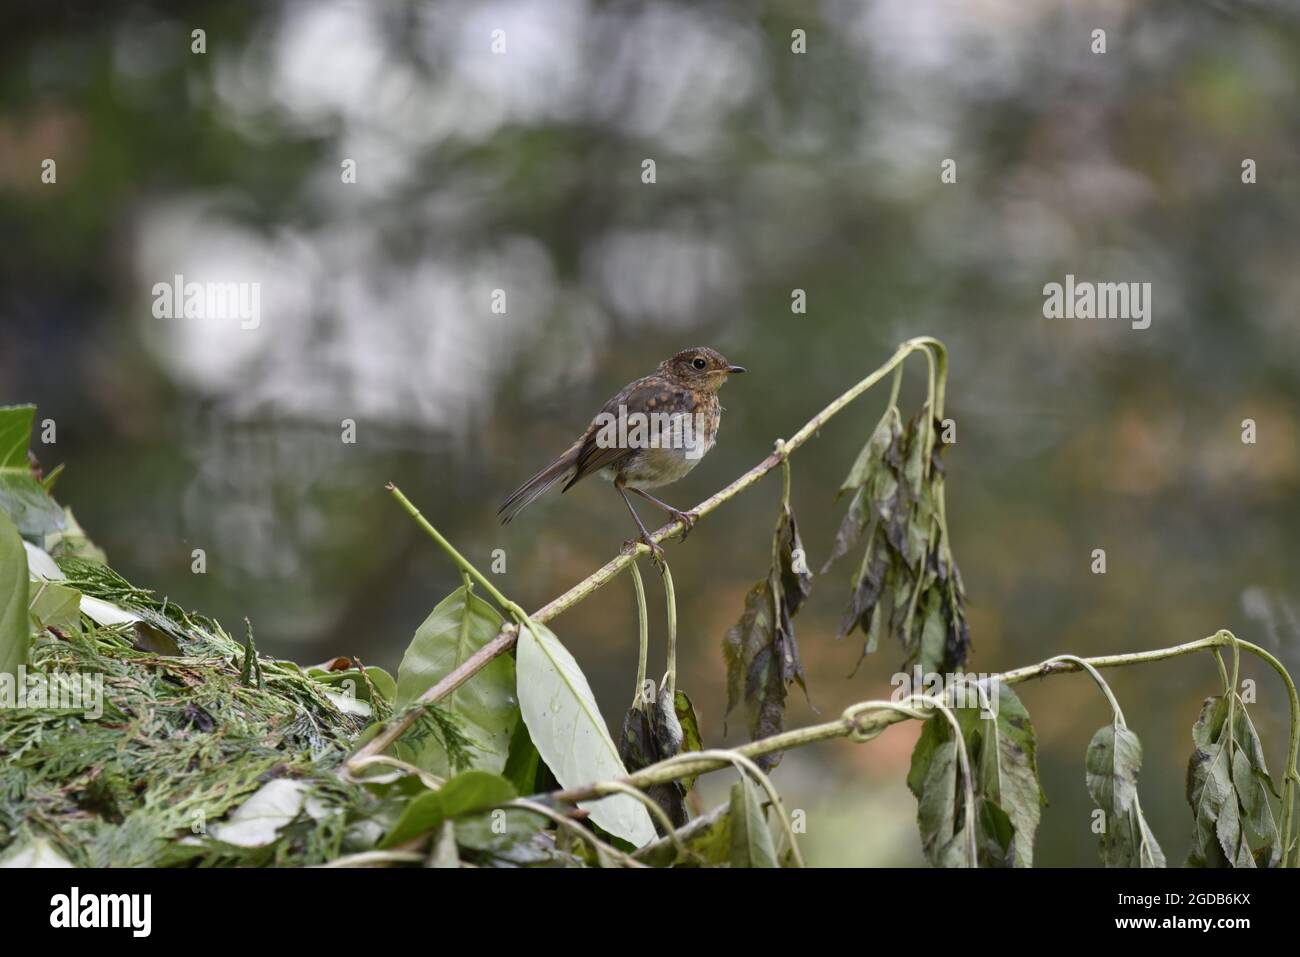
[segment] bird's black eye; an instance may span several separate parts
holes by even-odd
[[[698,357],[693,360],[692,364],[696,370],[702,370],[706,368],[707,364],[706,360],[702,357]]]

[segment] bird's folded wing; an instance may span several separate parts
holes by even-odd
[[[609,466],[617,466],[639,449],[628,446],[627,436],[618,434],[617,425],[620,419],[620,406],[626,409],[624,416],[629,417],[634,413],[649,415],[656,413],[673,415],[693,410],[695,403],[689,391],[673,385],[658,376],[651,376],[633,383],[608,402],[596,416],[583,439],[577,457],[574,475],[565,486],[566,490],[582,478]],[[612,416],[617,442],[602,442],[602,425]],[[635,429],[635,420],[629,420],[629,434]],[[607,428],[604,432],[607,439],[610,432]],[[649,435],[649,428],[642,434]]]

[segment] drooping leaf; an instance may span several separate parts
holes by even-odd
[[[686,739],[676,703],[684,701],[690,722],[695,720],[689,701],[681,691],[671,697],[666,686],[660,689],[653,706],[639,699],[628,711],[625,717],[619,743],[619,756],[630,773],[681,753]],[[685,799],[690,786],[684,779],[649,786],[644,790],[664,810],[675,829],[687,822]],[[693,727],[692,731],[698,743],[698,727]],[[655,820],[656,829],[662,834],[660,822]]]
[[[996,717],[974,707],[954,709],[971,764],[976,811],[975,838],[980,866],[1032,866],[1034,838],[1044,800],[1038,777],[1035,736],[1026,710],[1009,687],[996,681]],[[937,713],[926,722],[913,753],[907,784],[918,800],[918,822],[926,858],[935,866],[969,866],[964,788],[953,729],[944,716]]]
[[[1190,862],[1199,866],[1222,867],[1274,866],[1280,858],[1281,844],[1267,793],[1272,787],[1257,735],[1241,698],[1235,693],[1207,698],[1192,732],[1194,747],[1187,770],[1187,794],[1196,826]]]
[[[30,537],[38,537],[60,530],[64,524],[64,511],[51,497],[33,472],[28,451],[36,407],[31,405],[0,407],[0,512],[5,512],[22,535]]]
[[[547,627],[537,624],[521,628],[517,648],[517,685],[520,708],[530,736],[542,758],[564,788],[625,777],[627,773],[587,681],[573,657]],[[607,831],[639,847],[654,839],[656,832],[648,811],[637,799],[619,794],[580,805],[589,811],[592,820]]]
[[[1027,712],[1010,687],[1000,682],[994,682],[998,692],[996,718],[980,717],[978,709],[962,709],[959,713],[965,729],[968,723],[979,731],[978,756],[971,754],[977,768],[977,791],[997,804],[1005,811],[1015,828],[1016,866],[1031,867],[1034,838],[1045,800],[1038,777],[1036,758],[1036,738]]]
[[[730,831],[731,845],[730,862],[732,867],[755,868],[772,868],[779,867],[774,841],[768,824],[757,784],[747,778],[732,786],[730,794]]]
[[[29,617],[29,576],[26,551],[14,525],[4,513],[0,511],[0,674],[17,675],[17,669],[26,663],[31,639],[31,627]]]
[[[862,656],[875,652],[881,636],[887,632],[895,636],[905,653],[904,670],[919,663],[925,671],[949,673],[961,669],[971,641],[965,618],[965,596],[959,573],[945,537],[940,506],[943,496],[943,473],[939,457],[942,446],[935,441],[937,424],[923,410],[902,428],[896,407],[891,406],[859,455],[840,490],[854,493],[824,570],[865,538],[865,551],[852,576],[850,598],[839,629],[840,638],[859,628],[866,637]]]
[[[1165,858],[1146,821],[1137,798],[1137,778],[1142,759],[1141,744],[1136,735],[1125,727],[1112,722],[1098,730],[1089,744],[1086,759],[1086,782],[1089,793],[1103,814],[1103,830],[1100,835],[1102,861],[1106,867],[1164,867]]]
[[[784,728],[784,710],[789,685],[796,681],[807,691],[791,618],[811,591],[811,580],[793,511],[783,506],[773,539],[774,564],[765,580],[759,582],[747,593],[741,618],[722,639],[728,686],[727,714],[743,702],[750,736],[752,741],[780,733]],[[780,753],[771,753],[756,760],[766,771],[779,764]]]
[[[499,634],[502,620],[494,608],[463,585],[438,604],[418,629],[399,666],[394,703],[395,709],[405,708]],[[505,766],[512,734],[519,719],[514,662],[508,655],[501,655],[440,701],[444,708],[466,731],[474,743],[473,767],[499,773]],[[439,776],[447,777],[451,770],[444,747],[435,734],[421,739],[418,748],[399,742],[398,749],[405,759]]]
[[[682,729],[683,738],[680,750],[686,752],[703,750],[704,747],[698,721],[693,704],[685,692],[679,689],[675,693],[674,706],[678,722]],[[680,779],[683,786],[688,793],[693,786],[697,776],[691,775]]]

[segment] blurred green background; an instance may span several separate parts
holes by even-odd
[[[535,608],[601,565],[633,531],[617,495],[597,482],[545,500],[503,530],[493,511],[511,489],[565,447],[607,397],[678,348],[708,343],[751,370],[727,386],[720,446],[665,498],[683,508],[721,487],[915,334],[940,336],[952,354],[947,406],[959,429],[947,458],[949,526],[970,599],[974,670],[997,671],[1065,652],[1090,655],[1164,647],[1228,628],[1271,649],[1300,674],[1300,419],[1300,176],[1300,21],[1294,3],[952,1],[676,3],[592,2],[45,3],[0,11],[0,403],[34,401],[57,426],[57,444],[36,448],[45,467],[67,463],[57,491],[123,575],[230,625],[249,615],[263,652],[307,662],[348,654],[395,671],[408,637],[459,576],[382,489],[392,479],[479,568],[505,549],[501,589]],[[916,727],[900,725],[866,746],[834,742],[787,755],[774,778],[792,807],[806,811],[808,859],[838,865],[919,864],[914,803],[904,783]],[[743,719],[724,734],[720,641],[767,562],[780,482],[773,476],[702,523],[685,545],[671,547],[683,646],[679,684],[693,696],[709,745],[743,741]],[[1108,675],[1146,751],[1141,800],[1171,863],[1185,858],[1193,823],[1181,791],[1193,720],[1219,679],[1205,655]],[[1086,677],[1064,675],[1020,689],[1037,727],[1046,795],[1038,864],[1095,864],[1082,756],[1109,709]],[[887,694],[900,654],[886,646],[848,680],[859,646],[832,640],[848,588],[849,563],[822,577],[795,623],[814,706],[792,691],[789,726],[834,717],[850,702]],[[586,671],[611,722],[630,701],[637,650],[632,585],[624,577],[552,623]],[[814,571],[822,566],[843,506],[833,494],[883,406],[884,394],[869,394],[794,457],[794,501]],[[1043,286],[1069,273],[1082,279],[1153,283],[1153,324],[1043,319]],[[180,273],[193,282],[260,282],[262,323],[153,317],[151,287]],[[1276,677],[1247,662],[1260,687],[1257,719],[1275,770],[1283,762],[1287,707]],[[660,584],[651,578],[652,673],[662,668],[664,629]],[[923,392],[919,358],[904,389],[908,415]],[[725,796],[727,774],[702,781],[705,806]],[[1092,549],[1106,549],[1108,574],[1090,573]],[[807,315],[790,311],[794,288],[807,290]],[[57,183],[41,183],[43,159],[57,160]],[[1243,159],[1258,163],[1258,183],[1242,184]],[[207,553],[207,574],[191,573],[193,548]],[[1257,421],[1258,443],[1242,444],[1245,417]],[[206,30],[206,54],[190,52],[194,28]],[[657,183],[641,183],[644,158],[656,160]],[[492,289],[507,291],[506,314],[492,312]],[[957,183],[939,182],[946,158],[956,160]],[[356,421],[356,444],[340,441],[342,420]],[[790,51],[794,29],[806,30],[807,53]]]

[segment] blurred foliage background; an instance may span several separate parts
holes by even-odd
[[[459,577],[382,489],[393,479],[480,568],[505,549],[504,591],[533,608],[595,570],[633,530],[615,493],[587,482],[499,528],[493,510],[508,491],[565,447],[609,395],[680,347],[709,343],[751,370],[727,387],[720,446],[665,498],[684,508],[729,481],[914,334],[938,335],[951,349],[949,404],[959,439],[947,456],[950,529],[971,601],[974,670],[995,671],[1065,652],[1092,655],[1168,646],[1227,627],[1271,649],[1300,674],[1300,428],[1296,366],[1300,358],[1300,20],[1294,3],[967,0],[652,3],[544,2],[43,3],[0,10],[0,402],[34,401],[57,426],[57,444],[37,449],[44,465],[68,464],[57,492],[126,577],[234,625],[250,615],[263,652],[307,662],[345,653],[394,670],[415,627]],[[806,853],[817,864],[918,864],[915,805],[903,782],[917,728],[903,725],[868,745],[826,744],[787,755],[775,782],[807,819]],[[680,601],[683,687],[693,696],[708,744],[740,742],[743,720],[724,731],[720,639],[767,562],[780,485],[772,476],[669,549]],[[1218,688],[1213,663],[1198,657],[1113,673],[1114,687],[1146,750],[1141,799],[1171,862],[1182,862],[1192,829],[1182,779],[1200,699]],[[1082,765],[1088,738],[1110,713],[1087,677],[1066,675],[1020,690],[1038,729],[1046,808],[1036,858],[1047,866],[1096,863]],[[831,640],[848,588],[848,565],[823,577],[795,623],[815,708],[791,692],[789,726],[835,716],[849,702],[887,694],[900,655],[885,647],[847,681],[859,648]],[[630,701],[637,649],[632,584],[622,579],[552,624],[583,665],[610,720]],[[794,502],[814,569],[821,567],[842,508],[832,497],[885,401],[864,398],[794,458]],[[1065,277],[1153,283],[1153,325],[1042,318],[1043,287]],[[260,282],[262,323],[153,318],[151,286],[180,274],[195,282]],[[1277,680],[1251,664],[1270,761],[1282,765],[1287,709]],[[651,580],[653,661],[662,668],[662,597]],[[905,413],[921,401],[922,364],[912,360]],[[702,782],[706,804],[724,796],[721,773]],[[1106,548],[1108,574],[1090,573],[1092,549]],[[792,289],[807,290],[808,314],[791,314]],[[957,184],[940,184],[943,159],[957,161]],[[1242,159],[1258,163],[1258,184],[1241,183]],[[191,573],[191,549],[207,552],[207,574]],[[657,184],[641,183],[642,159],[657,161]],[[41,183],[42,159],[57,160],[57,183]],[[1257,445],[1240,440],[1245,417],[1258,422]],[[342,419],[356,420],[356,444],[340,441]],[[793,29],[807,31],[807,53],[791,53]],[[490,310],[495,288],[507,290],[507,314]],[[206,30],[206,54],[190,52],[194,28]],[[1092,53],[1092,30],[1106,30],[1107,53]],[[357,182],[341,182],[343,160],[356,160]]]

